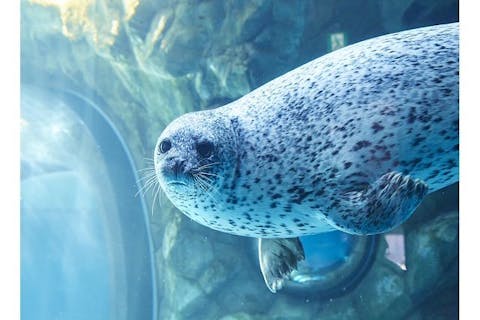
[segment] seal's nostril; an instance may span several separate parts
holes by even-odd
[[[177,175],[179,173],[183,172],[183,171],[185,167],[185,160],[176,160],[174,163],[172,168],[175,174]]]

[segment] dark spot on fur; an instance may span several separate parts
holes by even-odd
[[[357,142],[352,149],[352,151],[357,151],[363,148],[367,147],[371,145],[371,142],[366,140],[362,140],[358,142]]]
[[[448,161],[449,169],[455,168],[457,165],[455,160],[453,159],[449,159]]]
[[[295,186],[291,188],[286,191],[290,194],[291,194],[291,201],[294,203],[300,204],[308,195],[312,193],[313,192],[306,192],[304,188],[297,186]]]
[[[373,129],[373,133],[375,134],[384,129],[384,126],[380,125],[378,122],[374,122],[371,128]]]
[[[419,144],[427,138],[423,137],[419,136],[421,137],[416,137],[413,143],[412,144],[413,147],[415,147],[419,145]]]
[[[408,119],[407,122],[410,123],[411,123],[415,122],[416,118],[416,111],[414,107],[411,107],[408,115]]]

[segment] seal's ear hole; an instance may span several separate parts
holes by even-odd
[[[171,141],[169,139],[165,139],[159,144],[159,148],[158,148],[160,153],[165,153],[171,149]]]
[[[203,141],[201,141],[196,144],[196,149],[199,155],[203,157],[207,157],[211,155],[213,153],[214,147],[213,143],[211,141],[205,140]]]

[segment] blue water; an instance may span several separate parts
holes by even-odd
[[[113,129],[89,102],[65,92],[54,92],[24,86],[22,90],[22,138],[21,223],[21,269],[22,317],[26,319],[100,319],[153,318],[155,313],[155,284],[153,275],[151,247],[142,200],[131,194],[136,182],[128,157]],[[110,161],[113,155],[119,168],[129,171],[120,177],[111,177],[104,161]],[[104,154],[103,149],[105,142],[114,140],[108,144],[108,154]],[[128,301],[134,301],[137,305],[128,306]],[[100,143],[95,139],[106,139]],[[129,259],[136,259],[135,264]]]
[[[110,318],[109,299],[114,293],[109,283],[109,269],[114,268],[113,262],[108,262],[108,252],[113,251],[109,247],[104,228],[97,216],[100,204],[96,195],[91,193],[89,185],[82,181],[82,176],[68,172],[53,173],[26,179],[22,183],[22,198],[27,198],[22,207],[22,302],[23,317],[33,319],[84,319],[86,310],[91,310],[88,315],[90,319],[103,319]],[[51,199],[50,204],[43,203],[45,198]]]
[[[341,232],[332,232],[324,234],[318,236],[323,238],[305,237],[302,238],[302,242],[306,255],[306,259],[311,262],[312,265],[319,269],[326,269],[340,263],[350,254],[352,245],[355,240],[352,236]]]

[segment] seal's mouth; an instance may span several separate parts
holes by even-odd
[[[166,185],[173,186],[187,186],[189,185],[185,182],[181,181],[170,181],[166,183],[168,184]]]

